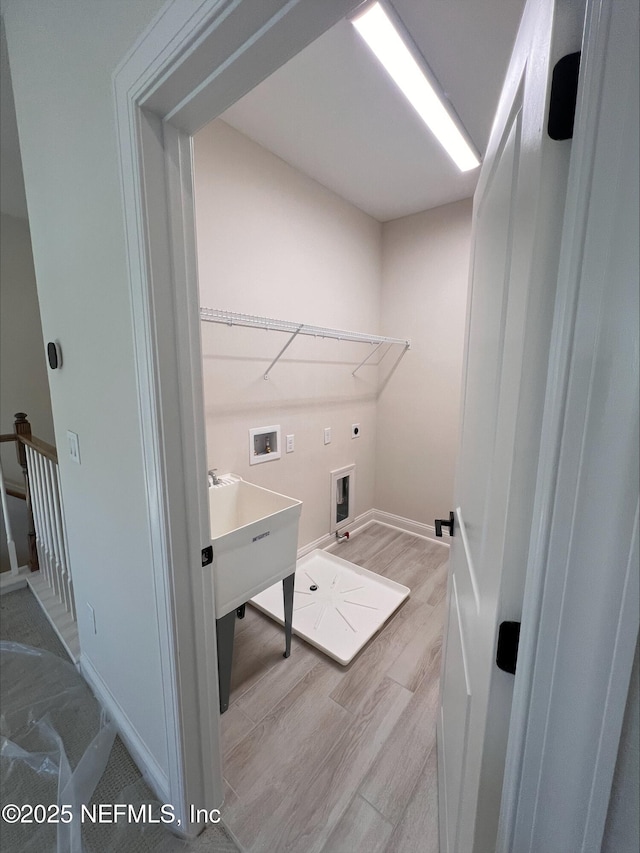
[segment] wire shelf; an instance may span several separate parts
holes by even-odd
[[[369,334],[306,324],[283,320],[216,309],[200,307],[200,316],[203,321],[234,326],[241,326],[288,333],[290,338],[267,369],[263,378],[267,379],[270,371],[293,341],[299,335],[309,336],[363,343],[367,343],[375,347],[355,369],[353,375],[360,369],[383,344],[388,344],[388,349],[393,345],[403,346],[405,351],[409,349],[411,345],[410,340]]]

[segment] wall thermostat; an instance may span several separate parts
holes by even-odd
[[[48,362],[51,369],[54,370],[62,366],[62,355],[60,345],[56,342],[49,342],[47,345],[47,350]]]

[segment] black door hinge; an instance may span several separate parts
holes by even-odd
[[[572,138],[577,101],[578,83],[581,53],[577,52],[562,57],[556,64],[553,71],[550,98],[548,124],[548,135],[555,140],[566,140]]]
[[[521,622],[505,621],[500,624],[499,629],[496,656],[496,664],[501,670],[515,675],[516,670]]]
[[[450,511],[449,518],[448,520],[442,519],[435,519],[435,532],[437,537],[442,537],[442,527],[448,527],[450,536],[454,535],[455,516],[453,511]]]
[[[202,567],[205,567],[213,562],[213,546],[209,546],[201,550],[202,563]]]

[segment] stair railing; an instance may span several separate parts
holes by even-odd
[[[4,522],[11,574],[13,576],[19,575],[19,567],[15,542],[13,537],[12,528],[7,499],[7,489],[5,484],[2,466],[0,461],[0,497]]]
[[[0,436],[1,441],[15,441],[18,460],[24,474],[28,529],[29,567],[32,572],[39,570],[59,602],[76,622],[76,611],[68,553],[68,546],[56,448],[32,435],[31,426],[25,413],[16,413],[14,425],[14,434]]]

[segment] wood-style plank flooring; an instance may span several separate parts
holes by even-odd
[[[446,586],[448,547],[375,523],[330,550],[348,560],[408,586],[412,594],[392,618],[346,668],[294,636],[291,658],[283,659],[283,628],[251,607],[236,628],[230,709],[222,716],[223,766],[227,792],[223,820],[247,853],[415,853],[438,853],[436,750],[435,733]]]

